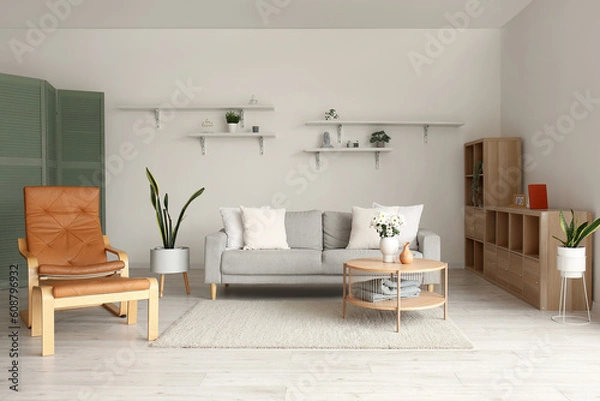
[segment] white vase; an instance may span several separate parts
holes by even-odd
[[[188,247],[177,247],[172,249],[168,249],[161,247],[157,247],[151,250],[150,257],[150,270],[155,273],[161,274],[180,273],[189,271],[189,267],[190,255]]]
[[[584,247],[571,248],[565,247],[558,247],[557,254],[557,269],[559,270],[562,277],[577,278],[581,278],[586,269],[586,248]]]
[[[234,123],[228,123],[228,127],[229,133],[237,133],[238,123],[232,124]]]
[[[392,263],[394,262],[399,249],[399,245],[398,241],[396,237],[384,237],[380,239],[380,250],[383,255],[383,262],[388,263]]]

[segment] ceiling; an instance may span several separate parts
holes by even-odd
[[[447,16],[465,12],[469,4],[480,4],[477,16],[469,18],[467,28],[488,29],[501,28],[534,0],[56,0],[52,1],[26,0],[0,0],[0,28],[28,28],[32,24],[38,26],[58,21],[58,28],[98,28],[102,29],[125,28],[192,28],[293,29],[298,28],[311,29],[326,28],[349,29],[354,28],[415,29],[419,28],[434,29],[450,24]],[[63,4],[53,11],[47,4]],[[69,11],[64,5],[69,4]]]

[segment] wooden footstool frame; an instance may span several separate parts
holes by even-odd
[[[42,356],[54,355],[54,310],[69,309],[76,307],[98,306],[106,303],[119,302],[126,306],[127,324],[137,324],[137,301],[147,299],[148,303],[148,342],[158,339],[158,284],[156,278],[147,278],[151,284],[147,290],[107,293],[90,295],[56,298],[53,294],[53,287],[48,285],[34,286],[32,293],[32,302],[36,307],[32,308],[32,336],[42,336]]]

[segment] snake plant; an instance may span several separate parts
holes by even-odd
[[[561,209],[559,213],[559,223],[562,230],[566,236],[566,241],[554,236],[553,237],[562,243],[564,247],[571,248],[575,248],[579,246],[580,242],[596,231],[600,226],[600,217],[590,223],[586,221],[579,226],[577,226],[574,212],[571,208],[571,221],[568,225]]]
[[[150,183],[150,187],[151,203],[156,212],[156,217],[164,248],[169,249],[175,248],[175,243],[180,225],[185,216],[185,212],[189,205],[204,192],[205,188],[202,188],[193,193],[181,210],[174,228],[171,215],[168,208],[169,200],[168,193],[165,193],[162,204],[161,202],[159,185],[156,180],[147,167],[146,169],[146,175]]]

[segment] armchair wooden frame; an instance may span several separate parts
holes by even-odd
[[[157,340],[158,336],[158,281],[154,278],[147,278],[150,282],[150,287],[146,290],[131,291],[59,298],[53,297],[53,287],[45,285],[33,287],[32,298],[33,306],[29,308],[32,312],[32,336],[42,336],[42,356],[54,355],[54,310],[91,306],[113,302],[119,302],[126,307],[127,324],[135,324],[137,320],[137,300],[148,299],[148,327],[147,336],[149,341]]]
[[[33,309],[32,295],[34,287],[42,285],[44,280],[51,279],[58,279],[62,280],[90,278],[92,276],[48,276],[40,275],[38,271],[39,264],[37,258],[31,255],[29,251],[26,238],[18,238],[18,246],[20,254],[26,259],[28,268],[28,309],[20,311],[21,317],[29,329],[32,325]],[[128,258],[126,252],[113,247],[110,244],[109,238],[105,235],[103,235],[104,244],[106,252],[116,255],[118,259],[124,262],[124,267],[117,272],[122,277],[129,277]],[[122,317],[126,316],[127,312],[127,306],[125,302],[122,302],[118,307],[112,303],[101,303],[104,307],[117,316]],[[114,301],[105,301],[108,302],[116,302]],[[68,309],[67,307],[62,309]]]

